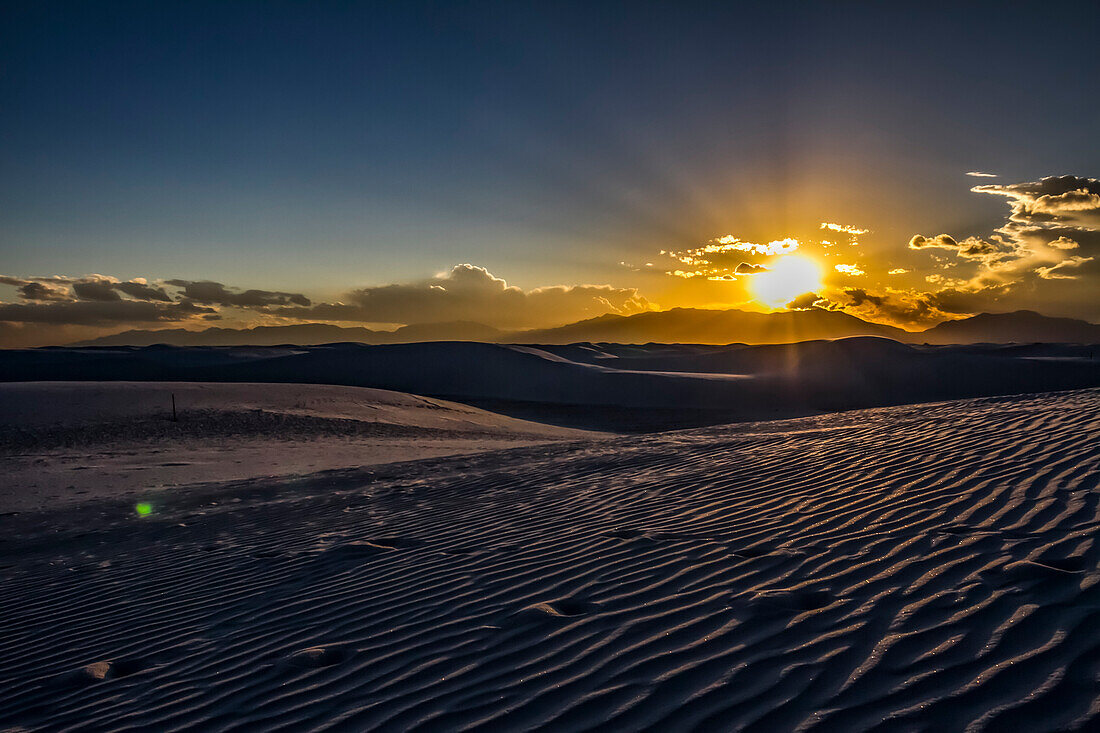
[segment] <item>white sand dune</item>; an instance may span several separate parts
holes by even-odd
[[[798,417],[827,412],[912,403],[1100,387],[1100,364],[1095,347],[1069,344],[914,346],[883,338],[857,337],[843,339],[756,346],[582,344],[529,346],[465,342],[408,343],[379,346],[339,343],[313,347],[235,348],[117,348],[0,350],[0,382],[39,381],[116,381],[328,384],[376,388],[454,400],[516,417],[580,428],[626,432],[678,429],[742,421]]]
[[[565,439],[592,438],[598,434],[518,420],[457,403],[384,390],[326,385],[293,384],[110,382],[25,382],[0,385],[0,512],[64,506],[100,498],[118,498],[156,487],[163,490],[195,483],[303,473],[497,449]],[[172,396],[175,400],[177,421],[172,420]]]
[[[861,731],[1098,730],[1100,720],[1100,390],[871,409],[841,414],[581,443],[556,444],[279,480],[244,481],[169,495],[149,494],[154,513],[140,518],[128,502],[97,502],[71,510],[2,517],[0,722],[29,729],[168,730],[172,729],[503,730],[804,730]]]

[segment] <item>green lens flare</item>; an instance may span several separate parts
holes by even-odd
[[[141,516],[147,516],[151,514],[153,510],[153,506],[149,503],[143,502],[135,504],[135,509],[137,513]]]

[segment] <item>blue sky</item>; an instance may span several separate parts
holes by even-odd
[[[330,301],[352,289],[420,280],[469,262],[523,288],[586,283],[635,288],[661,306],[722,301],[646,265],[661,251],[683,250],[729,234],[751,241],[814,237],[821,222],[840,222],[868,230],[859,250],[871,262],[916,269],[918,255],[905,245],[914,234],[987,237],[1005,222],[1005,200],[971,192],[968,171],[991,171],[1005,184],[1100,171],[1096,80],[1097,4],[1067,2],[1048,13],[1031,4],[935,3],[900,9],[893,3],[224,3],[5,2],[0,30],[0,255],[6,275],[21,277],[98,273],[117,278],[212,280],[238,287],[301,292]]]

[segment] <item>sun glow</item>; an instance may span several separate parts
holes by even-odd
[[[821,268],[815,261],[797,255],[783,257],[769,266],[768,270],[753,276],[752,283],[752,290],[756,300],[774,308],[782,307],[804,293],[816,291],[821,285]]]

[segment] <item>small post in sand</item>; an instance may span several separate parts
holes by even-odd
[[[172,411],[172,421],[177,422],[178,420],[176,410],[176,404],[175,397],[174,393],[171,393]]]

